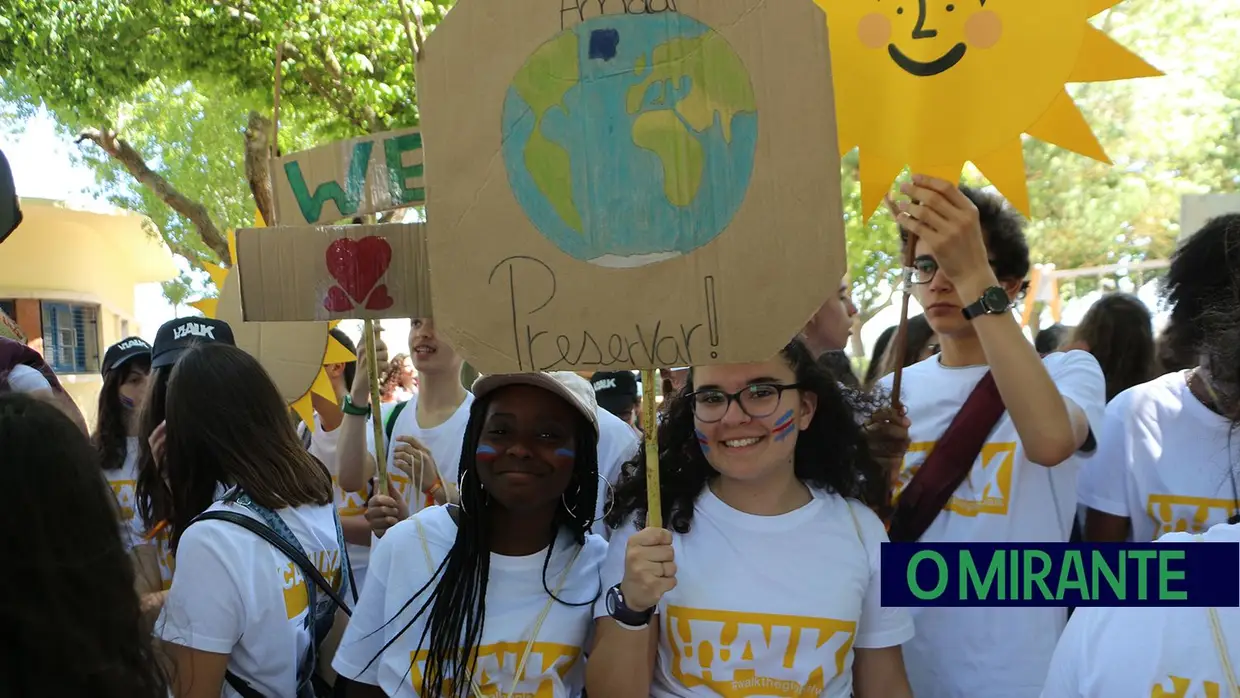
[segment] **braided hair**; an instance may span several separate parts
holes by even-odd
[[[417,612],[368,664],[372,664],[423,616],[428,620],[418,646],[427,650],[426,666],[418,695],[463,698],[472,684],[477,658],[476,650],[483,635],[486,612],[485,599],[490,569],[490,510],[497,504],[483,488],[475,467],[475,460],[491,399],[489,395],[472,403],[463,444],[460,466],[460,505],[457,509],[457,534],[450,551],[428,582],[405,603],[388,623],[392,622],[430,591]],[[582,545],[593,524],[599,486],[596,431],[584,417],[579,417],[575,435],[577,447],[572,476],[552,520],[549,545],[542,569],[543,590],[556,602],[571,607],[592,606],[601,592],[601,587],[588,601],[572,602],[559,599],[549,586],[547,573],[560,531],[567,533],[577,545]]]

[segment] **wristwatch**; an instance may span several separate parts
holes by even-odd
[[[370,406],[358,406],[353,403],[350,396],[346,395],[341,406],[342,412],[348,415],[367,417],[371,416],[371,410]]]
[[[1012,304],[1004,288],[997,286],[992,286],[983,291],[982,296],[974,303],[966,307],[962,311],[963,315],[967,320],[971,320],[979,316],[989,314],[993,315],[1002,314],[1009,311]]]
[[[655,611],[655,607],[640,611],[629,608],[626,604],[622,593],[620,584],[616,584],[607,591],[606,598],[606,607],[610,616],[620,624],[631,627],[641,627],[647,625]]]

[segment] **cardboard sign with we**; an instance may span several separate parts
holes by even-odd
[[[237,231],[237,246],[243,311],[246,322],[317,321],[356,318],[366,319],[430,317],[430,284],[426,261],[426,234],[421,224],[368,225],[244,229]]]

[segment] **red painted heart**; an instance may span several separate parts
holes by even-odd
[[[339,286],[355,303],[362,303],[369,296],[388,269],[392,255],[391,247],[385,239],[373,235],[359,240],[344,238],[334,241],[328,248],[325,256],[328,271]]]
[[[355,307],[353,302],[349,299],[347,295],[339,286],[333,285],[329,290],[324,300],[323,304],[326,309],[334,313],[338,313],[350,311]]]
[[[376,287],[367,300],[365,307],[369,310],[376,311],[385,310],[389,308],[394,304],[394,300],[389,296],[386,284],[381,284]]]

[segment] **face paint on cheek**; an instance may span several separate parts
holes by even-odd
[[[135,401],[131,398],[124,395],[119,395],[119,401],[122,407],[126,408],[131,409],[135,407]]]
[[[476,451],[476,461],[483,463],[492,463],[497,459],[499,454],[493,447],[486,445],[479,445]]]
[[[569,449],[563,448],[555,450],[554,455],[565,458],[575,459],[575,451]]]
[[[705,434],[699,429],[695,429],[696,438],[704,454],[710,452],[709,441]]]
[[[784,441],[794,431],[795,423],[793,420],[794,412],[790,410],[781,416],[774,426],[772,432],[776,442]]]

